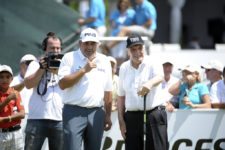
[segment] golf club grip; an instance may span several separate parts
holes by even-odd
[[[144,123],[146,123],[146,99],[147,95],[144,95]]]
[[[143,118],[144,116],[143,121],[143,150],[146,150],[146,125],[147,121],[146,118],[147,120],[146,111],[146,99],[147,95],[148,94],[144,95],[144,102],[143,100],[144,106],[144,114]]]

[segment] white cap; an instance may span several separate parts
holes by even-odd
[[[97,32],[95,32],[97,31],[91,28],[87,28],[83,30],[80,35],[80,40],[83,42],[89,42],[90,41],[94,42],[99,43],[99,37]]]
[[[9,72],[13,77],[13,73],[11,67],[6,65],[0,65],[0,72],[5,72],[3,71]]]
[[[209,69],[215,69],[221,72],[223,72],[223,67],[224,67],[222,63],[217,60],[212,60],[208,62],[208,64],[200,66],[202,67],[200,68]]]
[[[178,69],[184,71],[184,70],[194,73],[192,72],[196,72],[200,73],[200,69],[197,67],[193,65],[188,65],[184,67],[185,68]]]
[[[111,56],[107,56],[110,62],[112,62],[116,64],[117,62],[115,58]]]
[[[168,63],[172,65],[174,64],[174,60],[173,59],[169,57],[166,57],[162,59],[162,64],[164,64]]]
[[[27,54],[25,55],[21,58],[20,63],[24,63],[23,62],[36,60],[36,57],[33,55],[31,54]]]

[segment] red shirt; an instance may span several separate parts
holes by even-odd
[[[21,97],[18,91],[18,98],[14,100],[12,100],[1,110],[0,111],[0,117],[6,117],[11,116],[16,113],[20,111],[20,110],[24,110],[24,108],[22,104],[21,103]],[[21,123],[21,119],[17,120],[15,120],[10,122],[0,123],[0,128],[7,128],[17,125]],[[13,88],[9,88],[7,91],[7,92],[4,93],[0,91],[0,101],[1,103],[5,101],[5,100],[12,91],[14,91],[14,89]]]

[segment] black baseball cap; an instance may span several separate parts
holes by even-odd
[[[127,46],[125,47],[129,48],[134,45],[135,45],[139,44],[144,45],[144,41],[143,40],[139,34],[131,34],[127,39]]]

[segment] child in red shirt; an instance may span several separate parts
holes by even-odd
[[[13,79],[13,75],[12,71],[10,67],[6,65],[1,65],[0,68],[0,149],[3,150],[5,149],[10,150],[23,150],[24,146],[23,134],[20,128],[21,119],[23,119],[25,115],[24,108],[22,104],[21,103],[21,98],[19,92],[10,87],[9,86]]]

